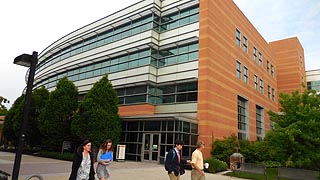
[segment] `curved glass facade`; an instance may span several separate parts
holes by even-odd
[[[198,96],[197,68],[199,52],[198,37],[199,25],[199,2],[194,0],[176,1],[173,6],[167,6],[161,7],[162,2],[158,0],[152,1],[142,1],[129,8],[127,8],[107,17],[92,23],[69,34],[55,42],[41,53],[36,71],[35,88],[43,86],[52,91],[60,79],[66,77],[79,88],[80,100],[96,81],[106,74],[111,82],[118,95],[120,116],[122,127],[121,144],[126,144],[126,159],[141,161],[149,161],[162,162],[166,151],[173,146],[176,139],[183,139],[186,145],[183,151],[183,156],[190,156],[198,137],[198,127],[195,115]],[[145,105],[154,108],[155,112],[134,112],[137,107]],[[121,106],[129,109],[124,114],[134,114],[129,116],[122,116]],[[178,108],[179,112],[170,111],[171,107]],[[182,114],[192,115],[190,117]]]

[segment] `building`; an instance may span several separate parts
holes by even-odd
[[[213,139],[218,139],[235,134],[239,139],[258,140],[263,139],[265,135],[272,127],[267,111],[278,111],[277,97],[279,92],[289,92],[295,90],[302,90],[301,84],[305,82],[304,59],[303,48],[296,37],[268,43],[263,38],[232,0],[217,1],[207,0],[145,0],[137,3],[68,34],[50,45],[40,55],[35,80],[35,87],[44,86],[50,90],[54,89],[58,80],[65,76],[74,82],[82,96],[106,73],[117,91],[119,99],[119,112],[122,124],[122,132],[121,143],[126,145],[126,159],[140,161],[162,162],[166,151],[173,146],[175,139],[184,139],[185,145],[182,152],[184,156],[190,156],[198,139],[205,141],[207,147],[211,147]],[[206,148],[204,152],[205,157],[209,157],[211,148]]]
[[[320,91],[320,69],[316,70],[312,70],[306,71],[307,87],[308,90],[313,90]]]

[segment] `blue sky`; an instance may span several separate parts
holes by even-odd
[[[6,107],[10,107],[14,100],[20,96],[26,85],[24,79],[27,68],[13,64],[13,59],[17,56],[24,53],[31,54],[33,50],[40,52],[49,45],[63,36],[83,26],[139,1],[141,0],[59,0],[52,1],[33,0],[4,0],[0,2],[0,20],[1,24],[0,35],[0,95],[10,100],[12,102]],[[262,35],[266,41],[271,41],[296,36],[298,37],[305,51],[306,70],[320,69],[320,58],[318,58],[320,51],[320,0],[234,0],[243,12]]]
[[[305,66],[306,70],[320,69],[320,0],[234,0],[234,1],[245,15],[265,39],[267,42],[292,37],[297,37],[304,48],[305,62]]]

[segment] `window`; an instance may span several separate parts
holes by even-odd
[[[257,105],[256,106],[256,130],[257,140],[262,140],[264,135],[264,119],[263,108]]]
[[[264,94],[264,86],[263,81],[264,80],[260,79],[260,93],[263,94]]]
[[[271,88],[269,84],[268,86],[268,97],[270,100],[271,96]]]
[[[307,82],[307,90],[311,90],[312,88],[311,82],[309,82],[311,81]]]
[[[253,59],[256,63],[257,59],[257,51],[256,47],[253,47]]]
[[[262,66],[263,64],[263,60],[262,57],[263,59],[261,52],[259,52],[259,66],[263,67]]]
[[[199,20],[199,6],[194,6],[192,7],[175,12],[168,15],[164,16],[161,17],[161,23],[160,21],[161,26],[160,31],[162,32],[176,28],[182,26],[196,22],[200,21]],[[158,26],[157,24],[156,27]]]
[[[248,69],[245,65],[244,67],[244,73],[243,71],[244,77],[244,81],[247,85],[249,82],[249,74]]]
[[[255,90],[258,90],[258,79],[257,75],[254,75],[254,86]]]
[[[241,33],[237,28],[236,30],[236,43],[240,48],[241,44]]]
[[[241,79],[241,73],[242,75],[241,68],[241,64],[238,60],[236,63],[236,68],[237,68],[236,72],[237,70],[236,74],[238,79]]]
[[[270,73],[270,63],[271,62],[267,61],[267,71],[269,75]]]
[[[141,103],[145,103],[147,100],[147,85],[141,85],[143,86],[128,87],[126,88],[116,89],[118,96],[119,101],[118,104],[130,104]]]
[[[189,83],[185,83],[173,85],[161,85],[157,87],[157,98],[156,103],[159,104],[169,103],[184,102],[188,102],[197,101],[197,92],[198,88],[197,86],[197,82],[191,82]]]
[[[274,76],[274,67],[271,63],[271,74],[273,78]]]
[[[243,46],[244,52],[246,52],[247,54],[248,50],[248,41],[246,37],[244,35],[243,38]]]
[[[275,91],[273,87],[272,90],[272,101],[275,101]]]
[[[249,133],[248,129],[249,130],[247,126],[248,126],[248,111],[247,107],[248,105],[248,101],[245,99],[239,96],[238,97],[238,138],[239,140],[243,140],[247,139],[248,136],[249,138],[248,131]]]
[[[178,46],[168,49],[160,50],[159,52],[158,67],[161,67],[175,64],[180,63],[188,62],[189,61],[193,61],[198,59],[198,42],[197,42],[190,44],[186,45]]]

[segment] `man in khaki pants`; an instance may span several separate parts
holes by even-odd
[[[191,180],[205,180],[204,166],[203,159],[202,150],[203,150],[205,145],[203,141],[199,141],[197,144],[197,148],[192,154],[192,158],[191,162],[192,166],[191,176]]]

